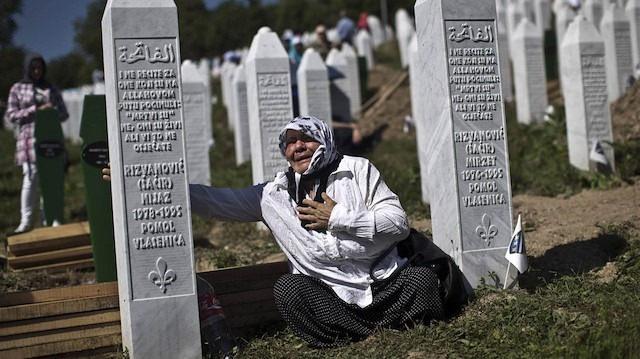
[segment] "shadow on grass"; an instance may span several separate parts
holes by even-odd
[[[529,258],[530,270],[520,277],[520,287],[532,292],[564,276],[574,276],[586,273],[594,269],[602,267],[623,253],[628,245],[627,239],[621,234],[617,232],[604,232],[588,240],[580,241],[557,246],[546,251],[543,256]]]

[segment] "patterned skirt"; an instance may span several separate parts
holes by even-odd
[[[398,329],[435,320],[441,320],[445,318],[439,286],[439,281],[435,273],[425,267],[406,267],[390,277],[372,284],[373,302],[364,309],[354,304],[349,304],[340,299],[329,286],[315,278],[299,274],[287,274],[278,279],[274,287],[274,297],[278,310],[293,332],[314,347],[333,347],[364,339],[378,328],[394,328]]]

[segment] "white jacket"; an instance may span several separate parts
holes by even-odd
[[[409,236],[409,230],[407,218],[397,196],[387,187],[379,172],[366,158],[344,156],[337,169],[329,176],[326,193],[337,203],[332,212],[326,234],[303,228],[297,214],[295,201],[291,199],[287,190],[288,182],[284,172],[277,173],[274,181],[241,189],[223,189],[200,185],[190,185],[192,211],[202,217],[234,221],[263,221],[269,228],[291,264],[293,273],[299,273],[318,278],[329,285],[341,299],[348,303],[354,303],[361,307],[371,304],[373,298],[370,285],[373,281],[368,273],[372,264],[386,249]],[[406,261],[393,249],[373,272],[377,278],[385,278]]]

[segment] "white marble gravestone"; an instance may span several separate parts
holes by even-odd
[[[633,65],[631,37],[630,24],[622,8],[616,4],[610,4],[605,10],[600,27],[601,34],[605,44],[605,58],[606,64],[609,102],[613,102],[624,94],[629,84],[629,80],[633,75]]]
[[[536,24],[540,29],[543,34],[545,30],[551,29],[551,7],[550,0],[533,0],[535,9],[535,16]]]
[[[252,170],[254,184],[262,183],[273,179],[277,172],[285,170],[288,166],[279,149],[279,131],[293,118],[292,99],[291,95],[289,59],[277,35],[268,28],[262,27],[254,37],[246,60],[245,69],[247,89]]]
[[[341,52],[346,60],[347,64],[346,73],[349,89],[350,107],[352,117],[358,117],[361,109],[362,99],[360,79],[360,75],[358,65],[358,58],[356,53],[351,45],[344,43],[346,44],[342,44]]]
[[[184,128],[186,140],[187,162],[189,183],[211,185],[211,171],[209,157],[209,145],[210,137],[208,133],[207,118],[207,92],[205,84],[197,66],[192,62],[187,60],[181,65],[182,81],[182,104],[184,116]]]
[[[379,18],[373,15],[369,15],[367,18],[367,22],[371,35],[374,47],[378,47],[385,42],[385,36],[383,27]]]
[[[236,160],[236,166],[251,160],[251,146],[249,126],[249,119],[246,78],[244,65],[239,65],[236,69],[232,83],[233,100],[231,106],[235,115],[234,134],[234,140]]]
[[[425,122],[426,118],[422,114],[425,110],[423,106],[422,94],[420,92],[420,68],[419,70],[420,63],[418,53],[417,36],[414,36],[409,46],[409,66],[411,101],[411,108],[415,126],[416,134],[416,148],[418,156],[420,171],[421,188],[422,200],[424,204],[429,204],[429,192],[428,181],[430,180],[427,172],[428,166],[428,150],[426,140],[428,136],[425,132],[430,128]]]
[[[401,64],[402,68],[408,68],[408,49],[409,43],[414,33],[414,28],[410,17],[406,10],[401,8],[395,13],[396,36],[398,44],[400,55]]]
[[[333,120],[340,122],[351,122],[352,118],[351,111],[351,100],[350,96],[351,92],[348,76],[348,64],[344,54],[334,48],[328,52],[325,62],[327,66],[337,77],[330,80],[331,115]]]
[[[537,27],[526,18],[523,18],[515,31],[511,42],[512,50],[517,113],[518,122],[525,124],[530,124],[536,122],[543,122],[548,104],[547,95],[544,50],[542,34]]]
[[[565,4],[556,8],[557,10],[555,16],[556,16],[555,20],[556,32],[557,52],[558,62],[559,64],[561,60],[561,55],[560,48],[564,34],[568,26],[576,15],[575,11],[572,8]],[[564,1],[556,0],[556,3],[560,2],[564,3]]]
[[[502,4],[503,4],[502,0],[496,0],[497,23],[498,41],[500,50],[500,62],[502,77],[502,88],[504,100],[509,102],[513,101],[513,83],[511,69],[512,68],[510,58],[510,48],[509,33],[506,9]]]
[[[204,59],[201,59],[198,65],[198,71],[205,85],[206,92],[205,97],[205,112],[206,110],[205,119],[205,130],[207,134],[209,147],[212,147],[214,143],[213,131],[212,122],[212,114],[211,91],[211,69],[208,60]]]
[[[614,168],[614,154],[610,143],[612,139],[611,121],[607,91],[607,80],[604,42],[594,25],[583,16],[578,16],[569,26],[562,45],[563,56],[561,66],[564,86],[563,95],[565,102],[567,137],[570,161],[573,166],[583,170],[595,169],[596,165],[589,160],[591,150],[595,140],[599,140],[610,165]]]
[[[520,22],[523,16],[524,17],[522,5],[519,2],[519,0],[507,0],[506,9],[509,38],[510,39],[516,27]]]
[[[632,44],[632,49],[633,61],[634,73],[636,67],[640,62],[640,0],[628,0],[625,10],[628,19],[630,23],[631,38]]]
[[[603,5],[603,0],[584,0],[581,8],[583,14],[598,30],[601,22],[604,10]]]
[[[369,71],[373,68],[375,64],[373,52],[373,45],[371,37],[366,30],[359,30],[355,38],[355,43],[358,55],[366,59],[367,67]]]
[[[328,70],[321,57],[313,48],[308,48],[304,53],[297,71],[298,85],[299,111],[301,116],[306,116],[311,115],[324,121],[331,126],[332,122],[331,113],[331,106],[330,87],[328,74]]]
[[[234,131],[234,114],[230,111],[232,100],[232,92],[231,83],[237,67],[236,63],[230,62],[225,62],[226,66],[223,65],[223,70],[221,76],[222,84],[224,91],[226,94],[226,101],[225,105],[227,109],[227,113],[228,127]]]
[[[512,217],[509,166],[504,111],[496,30],[496,9],[494,0],[417,0],[415,7],[420,64],[421,92],[425,110],[422,115],[429,125],[428,154],[429,189],[434,243],[454,258],[464,274],[471,288],[475,288],[483,282],[501,288],[514,284],[516,270],[505,260],[505,254],[512,232]]]
[[[123,342],[130,358],[202,358],[201,346],[187,173],[178,30],[177,10],[172,0],[108,0],[102,21],[102,38],[104,57],[109,146],[112,173],[111,179],[121,327]]]

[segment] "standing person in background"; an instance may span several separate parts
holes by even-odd
[[[46,64],[42,56],[36,54],[26,57],[24,79],[14,84],[10,90],[5,116],[5,120],[16,127],[16,152],[15,156],[17,165],[22,168],[23,178],[21,193],[21,221],[15,232],[20,233],[30,230],[33,226],[35,212],[38,206],[39,199],[38,178],[34,145],[35,141],[34,135],[36,111],[53,108],[58,111],[60,121],[64,121],[69,117],[60,93],[57,88],[50,84],[46,79]]]
[[[336,27],[341,43],[347,43],[352,44],[353,37],[355,34],[355,25],[353,21],[347,15],[346,11],[342,10],[340,13],[340,19],[337,24]]]
[[[366,12],[361,12],[360,15],[357,25],[357,30],[364,30],[368,32],[370,32],[367,19],[368,17],[368,13]]]
[[[331,49],[331,44],[327,36],[326,28],[323,24],[318,24],[315,29],[315,33],[316,39],[311,45],[314,50],[319,53],[323,60],[325,59]]]

